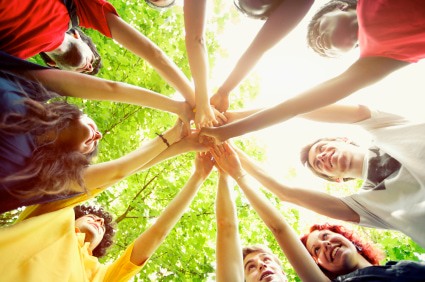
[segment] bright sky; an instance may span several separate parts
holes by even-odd
[[[316,0],[310,12],[296,29],[265,55],[252,73],[260,77],[260,84],[261,90],[256,99],[248,103],[248,107],[271,106],[276,104],[338,74],[348,68],[358,57],[357,51],[353,51],[342,58],[336,59],[330,59],[322,58],[306,47],[306,27],[310,18],[319,7],[328,0]],[[354,126],[329,125],[321,123],[306,122],[301,119],[292,120],[248,135],[257,139],[259,143],[267,147],[267,165],[275,176],[283,175],[290,167],[301,167],[298,156],[301,146],[319,137],[330,136],[349,136],[361,142],[365,140],[366,135]],[[377,84],[356,93],[341,102],[355,104],[361,103],[371,107],[400,114],[415,119],[425,120],[425,113],[421,102],[425,93],[425,61],[405,67],[392,74]],[[222,47],[228,51],[229,56],[225,58],[217,58],[217,67],[212,71],[214,87],[218,87],[225,79],[242,53],[249,44],[264,22],[243,17],[242,22],[227,26],[224,34],[219,37]],[[304,169],[300,169],[300,178],[305,180],[305,176],[311,174],[303,174]],[[233,1],[229,1],[232,10]],[[317,178],[311,178],[317,182]]]

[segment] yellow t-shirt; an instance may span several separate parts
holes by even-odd
[[[133,245],[132,243],[119,258],[110,265],[102,265],[96,257],[92,256],[88,248],[89,243],[84,243],[84,234],[75,232],[74,212],[72,208],[65,208],[60,210],[33,217],[11,226],[0,229],[0,281],[5,282],[16,282],[20,281],[31,282],[60,282],[111,281],[109,282],[127,281],[141,270],[142,266],[135,265],[130,261]]]

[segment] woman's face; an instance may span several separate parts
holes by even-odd
[[[92,251],[99,245],[103,238],[106,230],[104,223],[104,219],[92,214],[87,214],[75,220],[75,225],[81,233],[85,233],[85,242],[90,242],[90,247],[89,247]]]
[[[361,257],[353,243],[345,237],[338,233],[327,230],[316,230],[311,232],[307,240],[306,246],[309,252],[318,265],[331,272],[338,275],[348,273],[353,271],[359,267],[359,256]]]
[[[102,137],[102,134],[98,130],[96,123],[90,118],[86,115],[82,115],[79,119],[71,123],[69,127],[64,129],[59,133],[58,140],[59,141],[72,147],[71,149],[75,149],[84,154],[89,154],[95,150],[99,141]]]
[[[334,11],[327,13],[319,20],[318,27],[318,32],[319,36],[316,40],[316,44],[320,51],[330,57],[336,57],[355,48],[358,40],[358,28],[357,15],[355,10],[349,10],[347,11],[336,9]]]

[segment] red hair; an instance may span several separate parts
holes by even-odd
[[[303,235],[300,239],[305,247],[309,236],[313,231],[319,230],[328,230],[341,235],[351,241],[356,248],[358,253],[361,255],[369,262],[373,265],[379,265],[380,260],[384,259],[384,255],[383,251],[372,244],[364,241],[361,237],[352,230],[350,230],[345,227],[341,225],[332,225],[328,223],[323,224],[316,224],[310,227],[309,233]],[[332,273],[321,268],[328,277],[332,277]]]

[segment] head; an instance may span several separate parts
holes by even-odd
[[[145,0],[145,1],[149,7],[153,8],[157,10],[164,10],[169,8],[175,5],[175,0]]]
[[[301,241],[305,246],[312,257],[326,275],[331,279],[339,275],[346,274],[358,269],[371,265],[379,265],[379,261],[383,258],[383,252],[379,249],[361,239],[356,233],[340,225],[334,225],[326,224],[320,225],[316,224],[310,228],[310,232],[301,237]]]
[[[88,206],[81,205],[74,207],[75,219],[75,224],[79,231],[85,234],[85,242],[90,243],[89,249],[92,251],[93,255],[99,258],[105,255],[108,248],[112,245],[113,241],[113,237],[115,233],[115,223],[111,215],[100,207]]]
[[[332,0],[319,9],[313,17],[308,26],[307,37],[308,44],[315,52],[324,57],[337,57],[357,47],[358,37],[358,25],[356,9],[357,7],[357,0]]]
[[[76,106],[63,101],[47,102],[39,102],[28,98],[23,101],[26,108],[25,115],[14,113],[5,116],[0,125],[3,134],[16,134],[29,133],[34,136],[36,147],[26,166],[20,171],[1,180],[1,182],[18,183],[25,183],[30,180],[32,189],[27,189],[28,185],[13,186],[9,192],[17,197],[34,197],[42,195],[51,195],[68,193],[77,183],[83,193],[85,189],[84,180],[84,172],[97,152],[98,141],[101,137],[94,122],[83,114],[81,110]]]
[[[326,180],[336,182],[348,181],[353,179],[352,175],[354,171],[362,171],[362,155],[360,152],[360,146],[344,137],[337,137],[335,138],[321,138],[303,147],[300,153],[300,159],[303,165],[308,167],[314,174]]]
[[[274,1],[254,0],[233,0],[234,4],[239,11],[249,17],[256,19],[266,20],[271,14],[275,9],[277,7],[280,5],[281,1]]]
[[[61,46],[54,50],[49,52],[40,53],[40,55],[47,65],[61,69],[72,71],[81,72],[93,75],[98,73],[102,64],[100,55],[98,52],[96,47],[90,37],[87,36],[82,30],[77,27],[73,27],[72,29],[68,30],[65,34],[64,40]]]
[[[95,122],[91,118],[84,114],[81,114],[79,118],[72,120],[67,127],[63,128],[58,134],[58,136],[55,142],[56,142],[68,150],[78,151],[83,154],[90,154],[96,151],[99,141],[102,137],[102,135],[99,131]]]
[[[260,281],[269,281],[286,282],[287,280],[286,276],[282,268],[281,262],[273,252],[268,248],[264,246],[260,245],[254,245],[243,248],[243,257],[244,271],[245,281],[249,282]],[[266,276],[268,279],[263,280]]]

